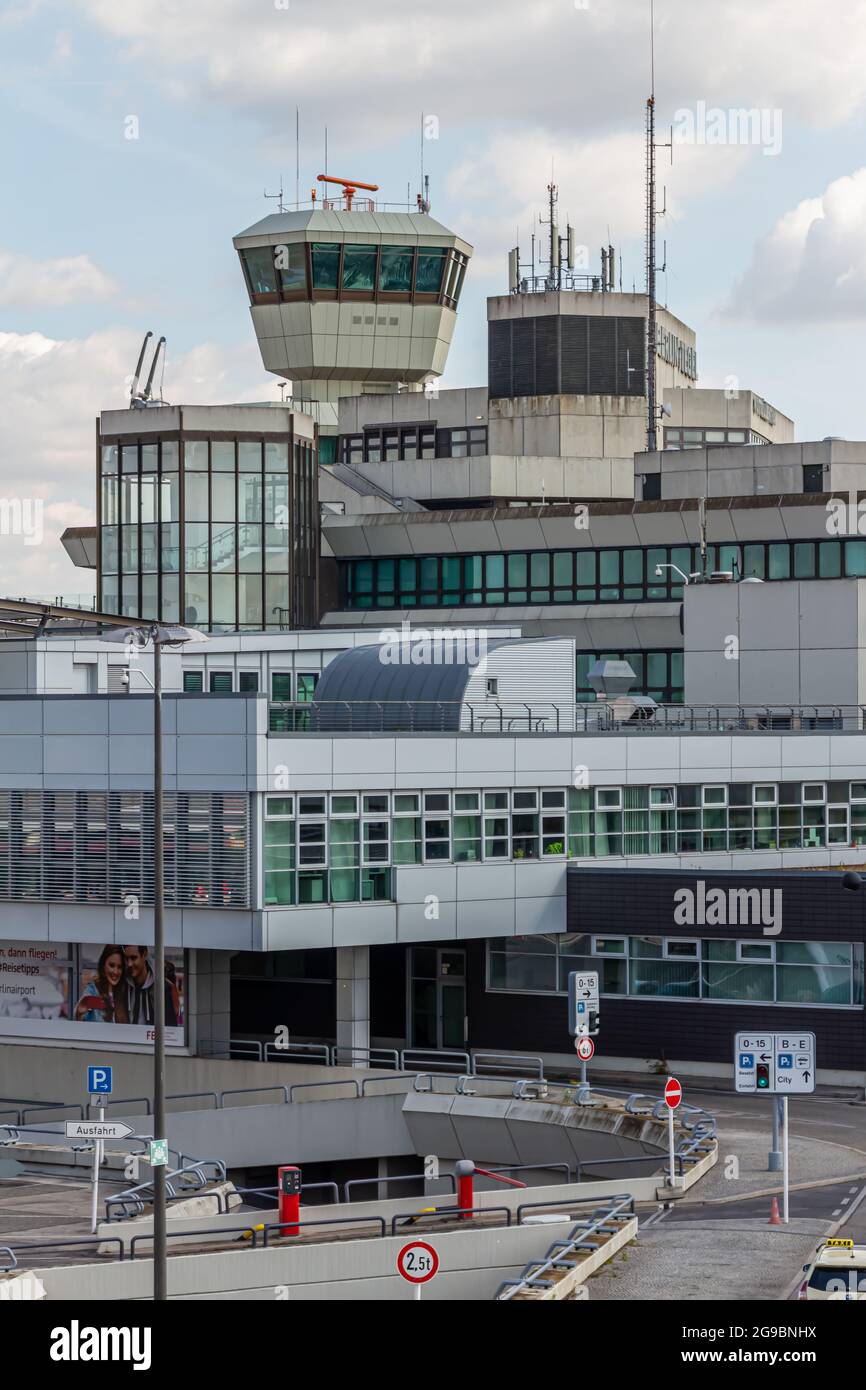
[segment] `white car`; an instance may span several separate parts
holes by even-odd
[[[866,1301],[866,1245],[856,1245],[853,1240],[833,1238],[822,1243],[812,1260],[802,1268],[805,1276],[800,1286],[798,1297],[802,1300]]]

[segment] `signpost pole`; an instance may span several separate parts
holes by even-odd
[[[779,1172],[782,1167],[782,1155],[780,1149],[780,1117],[781,1105],[779,1097],[774,1096],[772,1100],[772,1133],[771,1150],[768,1156],[768,1172]]]
[[[581,1063],[580,1078],[580,1082],[582,1086],[587,1084],[587,1062],[582,1060]]]
[[[789,1125],[788,1098],[786,1094],[782,1099],[783,1125],[783,1222],[788,1225],[789,1219]]]
[[[668,1107],[668,1130],[669,1152],[670,1174],[670,1185],[672,1189],[676,1186],[675,1157],[674,1116],[673,1108]]]
[[[98,1221],[98,1192],[100,1159],[101,1161],[102,1140],[98,1138],[94,1142],[94,1158],[92,1180],[91,1227],[91,1234],[96,1234]],[[99,1109],[99,1118],[100,1122],[104,1120],[105,1116],[104,1106],[100,1102]],[[93,1103],[96,1098],[91,1098]]]

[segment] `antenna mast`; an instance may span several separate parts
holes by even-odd
[[[665,214],[666,206],[658,211],[656,207],[656,149],[670,147],[672,157],[673,141],[657,145],[655,139],[654,42],[654,0],[650,0],[651,24],[651,94],[646,103],[646,291],[648,300],[646,366],[647,418],[647,451],[655,451],[657,447],[657,325],[656,284],[658,272],[666,270],[666,264],[658,268],[656,253],[656,218]]]

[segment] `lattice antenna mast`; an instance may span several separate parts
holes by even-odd
[[[673,140],[657,143],[655,138],[654,29],[654,0],[650,0],[651,94],[646,103],[646,224],[645,235],[646,257],[646,292],[648,301],[646,358],[647,424],[647,451],[655,451],[657,447],[658,404],[657,399],[657,315],[656,294],[657,274],[666,270],[666,260],[660,267],[657,262],[656,218],[666,214],[666,197],[660,210],[656,207],[656,148],[670,148],[672,161]]]

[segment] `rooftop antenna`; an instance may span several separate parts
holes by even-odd
[[[267,199],[278,199],[278,212],[283,213],[287,211],[283,201],[284,193],[281,174],[279,191],[274,194],[269,194],[267,190],[263,190],[263,196]]]
[[[646,104],[646,293],[648,299],[646,365],[647,414],[647,451],[655,451],[657,447],[657,403],[656,360],[657,338],[656,284],[658,269],[656,251],[656,218],[665,214],[666,208],[656,209],[656,149],[670,147],[672,160],[673,140],[657,145],[655,138],[654,39],[654,0],[650,0],[651,93]]]
[[[299,190],[300,176],[300,134],[299,111],[299,106],[296,106],[296,203],[297,208],[300,204]]]

